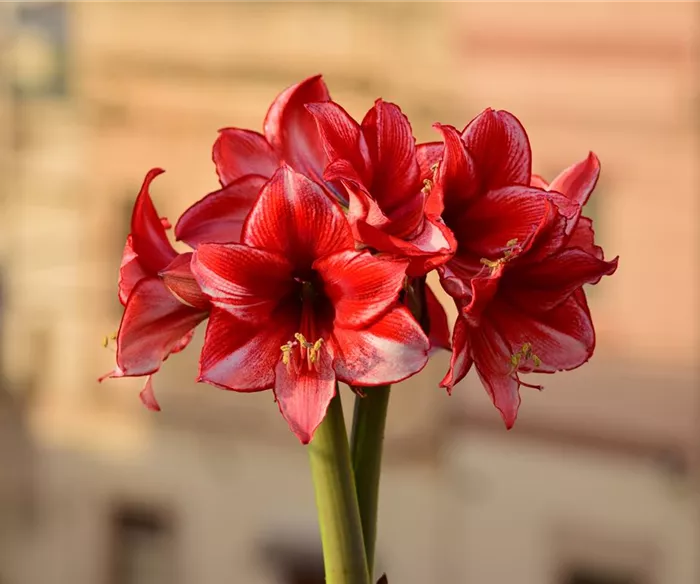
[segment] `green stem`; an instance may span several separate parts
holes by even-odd
[[[327,584],[369,584],[369,579],[353,472],[350,460],[347,436],[339,390],[331,401],[325,419],[318,428],[309,446],[311,472],[315,489]]]
[[[390,392],[390,385],[368,388],[364,397],[356,395],[351,444],[351,450],[357,495],[361,518],[367,562],[370,578],[373,572],[376,540],[379,491],[383,443]]]

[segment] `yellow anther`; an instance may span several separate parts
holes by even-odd
[[[427,195],[428,195],[432,189],[433,183],[431,180],[427,178],[423,180],[424,187],[423,185],[422,192]]]
[[[512,367],[511,373],[517,369],[522,362],[532,361],[532,362],[537,369],[542,365],[541,359],[537,355],[533,353],[531,343],[526,342],[522,345],[521,349],[510,357],[510,363]]]
[[[437,162],[430,166],[430,170],[434,173],[436,173],[439,167],[439,162]]]
[[[497,269],[500,266],[506,263],[511,259],[515,252],[518,247],[518,240],[519,239],[515,238],[510,240],[506,243],[506,247],[503,253],[503,257],[496,260],[490,260],[486,258],[481,258],[479,262],[493,270],[492,271]]]
[[[315,365],[319,360],[319,356],[323,343],[323,339],[319,339],[312,343],[308,341],[302,333],[294,333],[294,341],[291,341],[280,347],[282,354],[282,363],[288,366],[293,365],[297,371],[299,371],[300,361],[294,359],[294,349],[298,348],[301,362],[305,359],[309,366]]]
[[[116,341],[118,333],[117,332],[113,332],[113,333],[104,336],[102,340],[102,344],[104,348],[108,348],[110,343],[110,341]]]

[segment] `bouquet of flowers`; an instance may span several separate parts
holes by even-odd
[[[148,187],[163,170],[148,171],[136,201],[119,273],[118,291],[124,310],[116,340],[116,367],[104,377],[146,376],[141,399],[150,410],[159,410],[151,379],[169,355],[186,349],[198,324],[207,321],[197,380],[239,393],[272,390],[280,412],[294,434],[309,450],[328,583],[368,584],[372,579],[382,444],[390,387],[422,370],[433,350],[451,350],[450,366],[439,384],[449,393],[473,368],[509,429],[516,420],[522,386],[540,388],[523,380],[525,373],[551,373],[577,368],[591,357],[596,342],[584,288],[615,272],[618,258],[608,262],[594,240],[592,221],[581,213],[596,184],[601,166],[594,153],[566,169],[550,183],[532,173],[530,146],[526,132],[516,117],[505,111],[484,110],[461,131],[436,122],[436,142],[417,144],[409,121],[397,105],[378,99],[359,124],[331,97],[320,75],[285,89],[271,104],[260,132],[236,128],[221,129],[212,151],[221,187],[187,208],[174,227],[174,238],[193,250],[179,254],[167,238],[171,223],[157,214]],[[451,336],[443,307],[425,280],[433,269],[458,312]],[[348,440],[338,388],[342,381],[357,395],[351,436]]]

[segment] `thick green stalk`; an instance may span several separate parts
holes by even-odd
[[[309,446],[310,463],[316,498],[323,551],[326,580],[326,584],[370,584],[356,492],[339,390],[329,406],[325,419],[318,428]]]
[[[367,388],[364,396],[357,395],[355,401],[351,446],[351,451],[354,473],[368,568],[371,580],[373,571],[377,528],[379,489],[384,435],[390,392],[390,385],[377,387]]]

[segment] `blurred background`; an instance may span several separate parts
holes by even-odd
[[[4,2],[0,10],[0,584],[319,584],[324,581],[307,455],[281,418],[270,393],[237,395],[193,383],[197,358],[195,347],[169,360],[154,382],[163,412],[147,413],[136,397],[144,380],[95,381],[113,366],[114,353],[101,347],[101,338],[116,329],[122,312],[115,293],[117,272],[134,199],[146,171],[158,165],[168,171],[151,188],[159,212],[174,220],[192,202],[218,187],[209,152],[219,128],[232,125],[260,130],[267,107],[278,92],[305,77],[322,72],[334,98],[360,118],[378,96],[402,105],[419,140],[436,140],[435,120],[461,127],[486,107],[505,108],[517,115],[528,130],[534,153],[534,170],[549,179],[593,149],[602,160],[602,177],[588,209],[607,257],[621,256],[619,272],[588,291],[599,339],[595,358],[579,371],[547,377],[543,393],[525,388],[519,421],[509,433],[473,374],[448,398],[436,385],[446,370],[448,355],[437,356],[420,376],[395,388],[388,423],[378,546],[378,574],[386,570],[391,584],[463,583],[478,584],[693,584],[700,582],[700,392],[698,370],[700,62],[700,6],[695,2],[406,3]]]

